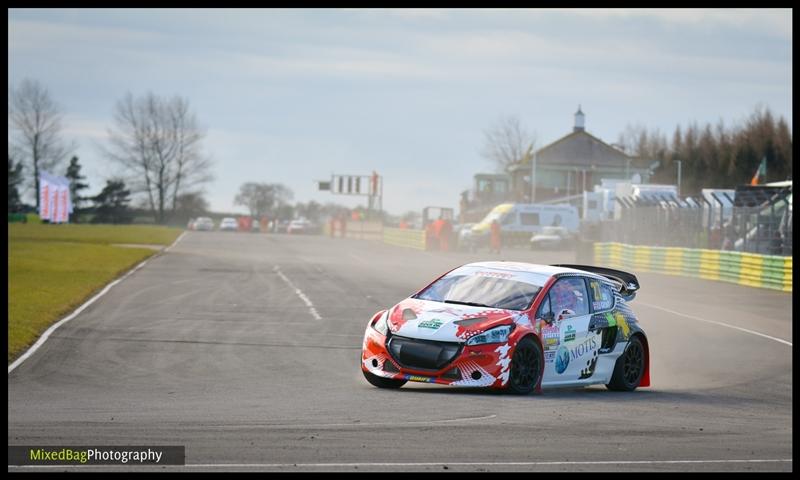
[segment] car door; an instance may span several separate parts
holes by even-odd
[[[590,376],[596,363],[601,335],[588,329],[591,318],[587,288],[584,276],[565,276],[555,282],[548,293],[550,305],[553,315],[553,323],[547,327],[558,330],[558,344],[551,362],[545,364],[545,376],[542,380],[552,385],[581,383],[585,383]]]
[[[593,366],[591,374],[594,381],[605,383],[611,378],[616,362],[617,356],[614,352],[616,345],[618,325],[617,317],[613,316],[615,305],[615,296],[614,291],[610,285],[597,279],[587,278],[588,289],[591,301],[592,312],[589,330],[596,333],[599,337],[598,362]]]

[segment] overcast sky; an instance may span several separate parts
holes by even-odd
[[[114,104],[128,92],[186,96],[207,134],[204,147],[214,160],[216,180],[205,189],[215,211],[245,211],[232,203],[240,185],[246,181],[281,182],[294,191],[296,201],[336,201],[353,207],[365,199],[317,192],[315,180],[328,179],[332,173],[369,174],[375,170],[385,177],[384,208],[396,214],[430,205],[457,207],[460,192],[471,187],[473,174],[494,169],[481,155],[484,131],[503,115],[518,115],[527,128],[537,133],[540,147],[570,132],[579,103],[586,116],[586,130],[612,144],[628,124],[641,124],[671,133],[677,124],[723,120],[730,124],[742,120],[760,103],[792,124],[792,22],[790,10],[575,10],[559,11],[531,10],[32,10],[8,9],[8,87],[27,77],[43,82],[64,111],[65,138],[75,141],[93,194],[117,171],[103,157],[98,146],[106,143]]]

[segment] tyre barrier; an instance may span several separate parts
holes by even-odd
[[[629,268],[644,271],[694,277],[712,280],[724,281],[752,287],[773,289],[788,292],[792,292],[792,257],[765,255],[741,252],[671,247],[654,247],[614,243],[595,243],[593,248],[595,264],[619,268]]]
[[[422,250],[426,250],[426,238],[424,230],[404,229],[385,227],[383,229],[383,242],[387,244],[411,248]]]

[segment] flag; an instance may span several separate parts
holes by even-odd
[[[764,157],[761,162],[757,170],[750,183],[750,185],[758,185],[759,181],[763,181],[766,175],[766,157]]]
[[[40,188],[39,194],[40,202],[39,215],[42,220],[46,220],[52,223],[65,223],[69,221],[69,214],[72,209],[72,201],[69,189],[69,180],[65,177],[56,176],[42,171],[39,178],[40,180],[39,184]]]
[[[57,190],[59,209],[58,214],[55,220],[58,223],[68,223],[69,219],[69,205],[70,201],[69,180],[65,177],[57,177],[58,183],[58,190]]]
[[[58,177],[51,178],[55,181],[51,185],[50,191],[51,201],[50,217],[49,219],[51,223],[59,223],[60,219],[60,209],[61,207],[59,201],[60,200],[59,195],[61,187],[60,182],[58,182]]]
[[[60,216],[58,220],[61,223],[68,223],[69,219],[69,186],[68,182],[64,182],[59,192],[61,196],[61,200],[60,203],[62,207],[60,212]]]
[[[49,176],[46,172],[42,171],[39,178],[39,215],[42,220],[49,220],[50,214],[50,189]]]

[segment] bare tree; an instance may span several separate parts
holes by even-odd
[[[176,202],[177,206],[176,211],[172,219],[172,222],[180,221],[184,222],[191,218],[201,216],[207,213],[210,207],[208,202],[202,192],[186,192],[179,195]]]
[[[16,132],[13,142],[13,149],[33,171],[33,178],[30,186],[34,188],[37,210],[39,206],[39,175],[42,170],[53,171],[75,148],[74,144],[66,145],[61,138],[61,113],[59,107],[50,96],[49,92],[42,84],[35,80],[25,79],[17,89],[12,89],[9,107],[9,122]]]
[[[662,134],[658,128],[648,130],[643,124],[639,123],[635,125],[628,124],[623,132],[619,134],[617,144],[626,154],[639,159],[641,166],[646,166],[656,160],[664,162],[668,149],[666,137]]]
[[[482,155],[495,165],[498,171],[507,172],[510,167],[522,163],[528,162],[532,158],[537,138],[535,133],[530,133],[522,126],[518,116],[507,116],[499,119],[496,124],[484,132],[485,140]]]
[[[241,205],[247,207],[250,212],[251,216],[260,217],[268,214],[272,214],[285,205],[287,201],[292,199],[293,195],[292,190],[281,184],[275,184],[248,182],[240,186],[240,192],[236,196],[234,201],[236,205]]]
[[[133,192],[146,194],[150,209],[157,223],[165,223],[168,212],[174,214],[178,206],[178,200],[182,193],[212,180],[211,167],[213,162],[203,153],[201,143],[206,133],[198,126],[195,115],[190,111],[188,100],[177,96],[167,100],[151,93],[136,99],[129,93],[117,103],[114,110],[114,121],[116,129],[109,129],[110,148],[105,152],[109,157],[125,168]]]

